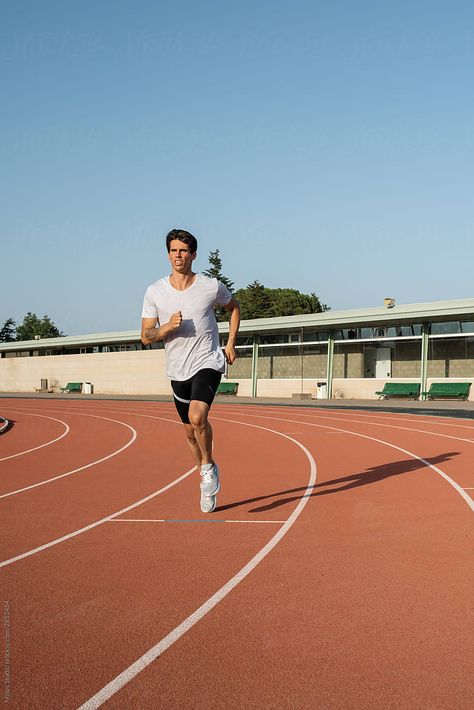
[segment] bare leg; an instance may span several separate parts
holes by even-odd
[[[194,433],[194,438],[197,444],[201,459],[201,465],[210,463],[214,463],[212,456],[212,449],[213,435],[211,426],[208,421],[209,406],[205,403],[197,400],[192,400],[190,404],[189,413],[189,420]]]
[[[199,470],[202,462],[201,452],[198,444],[195,437],[194,430],[191,424],[184,424],[185,429],[188,443],[194,460]]]

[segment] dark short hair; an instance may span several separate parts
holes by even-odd
[[[187,231],[179,229],[173,229],[167,234],[166,239],[166,245],[168,253],[170,252],[170,244],[172,240],[178,240],[184,243],[189,247],[192,254],[196,253],[197,249],[197,240],[192,234]]]

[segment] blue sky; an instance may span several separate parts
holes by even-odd
[[[384,296],[408,303],[473,297],[474,111],[472,68],[474,61],[474,4],[466,1],[395,1],[219,0],[38,2],[18,0],[0,8],[0,55],[3,108],[0,115],[2,280],[0,322],[11,316],[20,321],[28,310],[49,315],[65,333],[76,334],[139,328],[143,292],[149,283],[169,272],[162,238],[173,227],[187,228],[199,238],[198,270],[207,268],[209,251],[220,248],[224,273],[242,288],[257,279],[267,287],[289,287],[316,294],[334,310],[382,305]]]

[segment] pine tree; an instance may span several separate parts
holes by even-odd
[[[8,318],[5,322],[0,330],[0,342],[12,342],[16,340],[16,326],[15,322],[12,318]]]
[[[222,262],[220,257],[219,248],[214,251],[210,251],[209,260],[210,267],[202,273],[210,278],[216,278],[226,286],[232,294],[233,291],[234,283],[228,278],[222,274]],[[229,320],[230,315],[228,311],[220,307],[215,307],[216,320],[220,322]]]
[[[233,292],[234,283],[228,278],[222,274],[222,261],[221,261],[219,249],[214,250],[216,251],[211,251],[209,256],[209,260],[210,268],[204,271],[203,273],[210,278],[215,278],[222,282],[229,290],[229,291]]]

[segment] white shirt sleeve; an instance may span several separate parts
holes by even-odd
[[[148,287],[145,294],[143,302],[142,313],[142,318],[158,318],[158,314],[156,304],[152,298],[150,292],[150,287]]]
[[[223,306],[228,304],[232,298],[232,294],[226,286],[221,282],[217,280],[217,291],[215,304]]]

